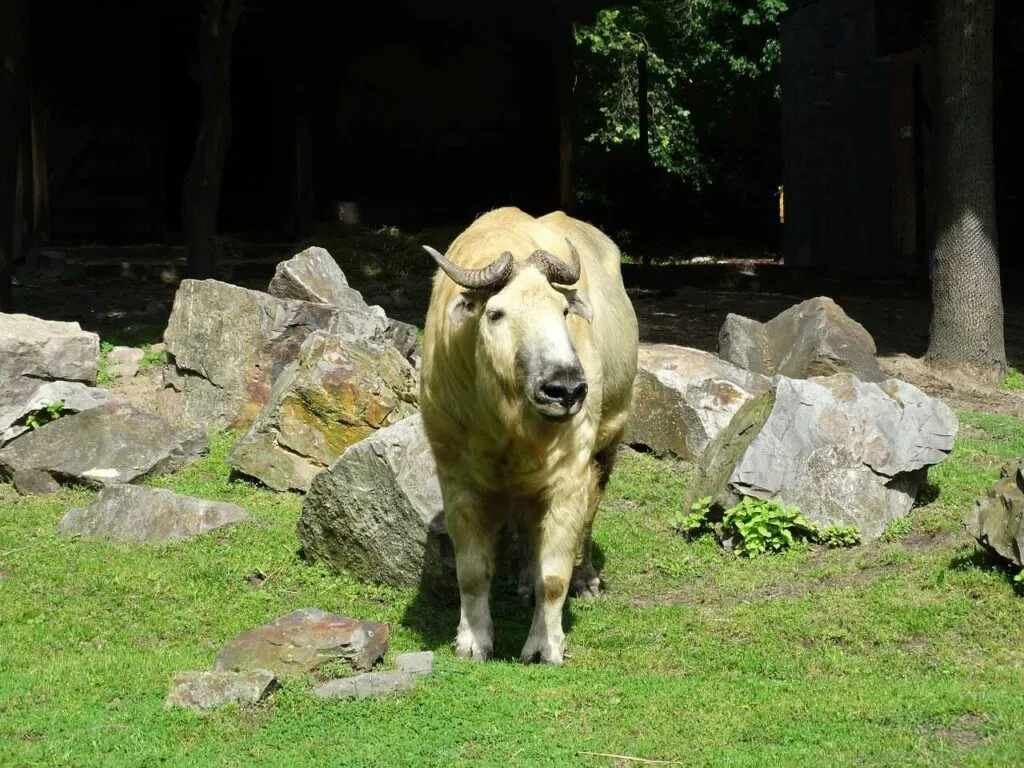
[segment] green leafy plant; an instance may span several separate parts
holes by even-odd
[[[856,546],[861,543],[861,535],[859,529],[853,526],[846,526],[839,524],[831,524],[824,529],[819,531],[816,536],[816,541],[830,548],[840,548]]]
[[[691,505],[689,513],[677,512],[673,525],[674,529],[688,537],[694,537],[706,531],[711,525],[709,518],[713,497],[705,496],[694,501]]]
[[[791,547],[799,541],[815,541],[816,526],[795,507],[785,507],[777,501],[767,501],[745,496],[740,503],[726,511],[722,522],[726,530],[735,534],[734,552],[752,557],[762,554],[782,551]]]
[[[139,366],[139,370],[143,371],[155,365],[162,365],[166,360],[166,354],[164,350],[159,348],[155,350],[151,345],[147,345],[144,350],[144,354]]]
[[[831,548],[850,547],[860,543],[861,535],[857,527],[832,524],[823,529],[804,515],[795,507],[785,507],[777,501],[768,501],[745,496],[737,505],[725,511],[721,519],[720,534],[723,539],[732,541],[732,549],[739,555],[754,556],[782,551],[800,543],[817,543]],[[693,538],[714,530],[716,522],[712,517],[712,497],[706,496],[693,501],[689,512],[677,512],[672,528],[689,538]]]
[[[97,384],[103,384],[107,383],[116,377],[111,376],[109,369],[108,355],[115,345],[110,342],[101,342],[100,347],[99,368],[97,378]]]
[[[38,429],[46,424],[59,418],[62,414],[65,404],[63,400],[59,400],[48,404],[41,408],[28,413],[25,419],[25,424],[33,430]]]

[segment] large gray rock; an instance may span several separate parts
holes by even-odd
[[[835,523],[857,527],[865,541],[877,538],[889,524],[908,513],[929,467],[944,461],[952,449],[958,426],[956,416],[946,405],[906,383],[892,380],[879,384],[862,382],[847,373],[829,377],[800,380],[780,377],[773,396],[767,394],[751,402],[713,444],[689,491],[689,500],[710,495],[722,506],[729,506],[741,496],[751,496],[798,507],[807,517],[823,526]]]
[[[58,533],[82,535],[87,538],[127,541],[137,543],[159,543],[192,538],[224,526],[238,523],[248,517],[247,511],[237,505],[190,497],[162,489],[128,485],[114,485],[103,488],[85,508],[73,508],[66,513],[58,525]]]
[[[235,468],[277,490],[308,490],[313,478],[352,445],[378,429],[392,424],[414,413],[417,407],[419,383],[417,373],[395,347],[387,344],[356,341],[318,331],[310,335],[301,348],[298,361],[285,369],[273,387],[269,399],[246,434],[236,443],[228,459]]]
[[[66,416],[120,400],[108,390],[89,386],[80,382],[60,381],[44,381],[29,377],[19,377],[5,383],[0,389],[0,447],[32,428],[27,422],[30,414],[37,413],[56,403],[63,403],[61,414]]]
[[[978,540],[982,546],[1019,567],[1024,567],[1024,460],[1018,460],[1002,466],[999,480],[986,496],[978,500],[965,516],[964,523],[967,532]]]
[[[355,619],[329,614],[314,608],[304,608],[292,612],[264,625],[237,635],[216,655],[214,671],[268,669],[281,676],[304,674],[329,661],[345,661],[358,671],[369,671],[386,653],[389,640],[389,628],[387,624],[360,621]]]
[[[99,366],[99,339],[97,334],[83,331],[77,322],[46,321],[29,315],[0,313],[0,384],[20,376],[29,376],[42,379],[55,379],[95,382]]]
[[[244,428],[250,425],[263,405],[267,402],[274,382],[285,367],[296,360],[301,345],[314,330],[324,330],[352,340],[388,341],[387,319],[358,307],[343,307],[276,297],[213,280],[183,280],[178,290],[164,339],[167,347],[168,363],[164,369],[164,383],[180,393],[179,416],[187,422],[209,426]]]
[[[644,446],[658,454],[671,454],[689,460],[699,460],[713,438],[727,426],[741,406],[754,396],[770,389],[771,381],[768,377],[742,369],[711,354],[699,350],[667,344],[642,344],[639,349],[638,368],[634,389],[634,400],[626,440],[630,444]]]
[[[364,579],[404,587],[426,584],[441,587],[454,583],[454,556],[445,529],[442,498],[434,460],[419,413],[375,433],[347,449],[334,463],[315,478],[306,497],[296,531],[307,556],[337,571],[344,570]]]
[[[401,654],[395,659],[396,666],[400,671],[405,672],[414,676],[430,676],[433,671],[434,654],[431,650],[421,652],[409,652]]]
[[[414,683],[414,676],[404,670],[363,673],[353,677],[332,679],[314,689],[314,695],[321,699],[353,699],[374,698],[412,690]]]
[[[180,707],[201,711],[214,709],[230,704],[257,704],[278,687],[277,679],[270,670],[251,670],[244,672],[226,672],[192,671],[177,673],[172,680],[171,690],[165,701],[165,708]]]
[[[98,486],[128,483],[151,476],[173,472],[208,450],[208,442],[203,431],[174,427],[159,416],[137,409],[126,403],[118,401],[60,418],[20,437],[0,449],[0,477],[11,479],[18,487],[19,475],[44,473],[59,483],[74,483]]]
[[[807,378],[849,372],[866,382],[880,382],[886,378],[877,361],[874,340],[864,327],[852,319],[829,297],[816,297],[794,306],[764,324],[741,316],[728,315],[719,335],[719,353],[722,358],[749,370],[766,375],[780,375],[792,378]]]

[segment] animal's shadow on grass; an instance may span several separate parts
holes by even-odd
[[[490,606],[494,629],[494,660],[518,661],[529,632],[534,610],[532,602],[518,593],[519,577],[518,562],[506,556],[501,558],[491,585]],[[440,584],[434,577],[425,574],[413,600],[407,605],[401,621],[402,625],[419,635],[421,644],[431,650],[453,645],[460,617],[459,594],[453,570],[451,577]],[[566,635],[567,644],[571,646],[571,631],[575,621],[574,604],[580,597],[569,597],[563,609],[563,629]],[[595,569],[601,573],[606,558],[599,545],[593,544],[591,558]]]
[[[1012,587],[1018,595],[1024,596],[1024,583],[1016,581],[1017,575],[1022,571],[1001,557],[977,544],[972,551],[959,553],[951,559],[948,566],[951,571],[963,571],[978,570],[992,572],[1001,575]]]

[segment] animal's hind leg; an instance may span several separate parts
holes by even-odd
[[[460,594],[460,619],[455,645],[455,653],[458,658],[486,661],[493,654],[493,627],[489,604],[490,583],[495,569],[495,553],[497,532],[502,520],[486,517],[480,501],[470,494],[448,487],[445,493],[447,527],[455,549],[457,575]]]
[[[586,522],[570,585],[570,595],[590,599],[599,596],[602,589],[602,583],[591,561],[592,539],[592,526],[599,504],[613,467],[617,451],[617,444],[613,444],[595,456],[595,467],[596,483],[592,485],[588,502]]]

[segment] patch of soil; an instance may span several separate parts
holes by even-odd
[[[967,410],[1015,416],[1024,420],[1024,391],[1007,391],[983,384],[963,373],[955,371],[937,371],[929,367],[921,360],[905,354],[886,357],[880,357],[879,362],[886,375],[908,382],[930,395],[941,400],[955,410]]]
[[[969,749],[986,744],[990,739],[981,733],[986,718],[970,713],[965,713],[956,719],[950,726],[936,729],[932,732],[937,736],[959,747]]]
[[[139,409],[155,413],[172,422],[175,420],[176,406],[174,391],[163,386],[162,365],[153,365],[131,378],[115,378],[102,386]]]

